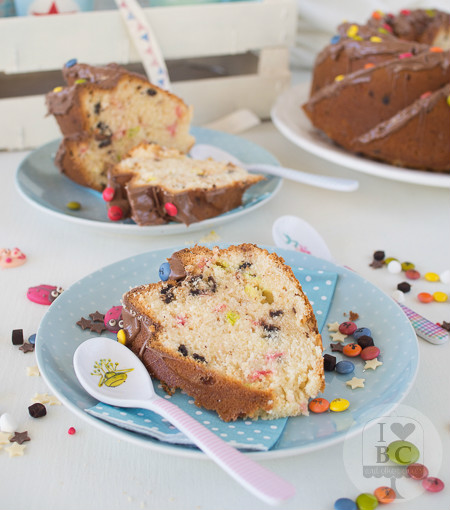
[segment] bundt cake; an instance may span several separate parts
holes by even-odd
[[[437,118],[436,108],[443,108],[440,118],[448,118],[449,103],[443,100],[435,102],[431,109],[431,102],[420,99],[442,89],[441,98],[450,80],[450,15],[437,10],[404,10],[397,16],[375,13],[366,25],[344,23],[338,27],[339,33],[318,56],[314,67],[310,98],[302,107],[313,125],[346,150],[395,165],[441,172],[450,172],[450,159],[444,146],[438,150],[439,156],[430,153],[435,151],[434,147],[445,139],[446,125],[441,131],[435,127],[427,136],[428,146],[423,143],[424,124],[431,125],[426,119],[430,112]],[[407,115],[415,116],[416,130],[406,128],[409,124]],[[381,150],[381,146],[396,133],[389,143],[389,150]],[[376,131],[376,149],[366,142],[372,140]],[[414,108],[407,108],[417,101]],[[399,147],[397,155],[395,145]]]
[[[102,194],[108,205],[110,219],[121,219],[130,216],[138,225],[151,225],[162,224],[173,221],[189,224],[219,215],[242,205],[242,198],[246,189],[263,179],[262,175],[250,174],[245,170],[230,163],[223,163],[210,160],[195,160],[175,149],[169,149],[153,144],[143,142],[132,150],[122,161],[110,169],[108,175],[108,186]]]
[[[169,271],[159,271],[164,281],[145,285],[132,289],[123,296],[123,318],[127,344],[141,359],[151,374],[162,382],[167,391],[172,392],[179,387],[194,399],[197,405],[216,411],[223,420],[228,421],[246,417],[267,419],[308,414],[307,406],[309,398],[313,398],[324,389],[324,380],[321,338],[312,308],[298,281],[291,270],[278,255],[250,244],[243,244],[224,249],[195,246],[174,253],[168,261]]]
[[[150,83],[145,76],[131,72],[115,64],[97,67],[71,61],[63,68],[63,76],[67,83],[66,87],[57,87],[45,96],[48,113],[54,115],[64,137],[55,159],[55,163],[64,174],[79,184],[101,191],[107,185],[107,171],[110,166],[116,163],[130,150],[142,141],[154,142],[169,148],[175,148],[186,153],[196,140],[189,134],[192,111],[180,98]]]

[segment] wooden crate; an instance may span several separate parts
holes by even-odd
[[[240,108],[248,108],[261,118],[268,118],[273,101],[290,82],[288,50],[294,43],[297,16],[295,0],[259,0],[261,1],[146,8],[144,12],[154,32],[169,70],[178,75],[176,82],[172,78],[173,91],[194,107],[194,124],[199,125],[211,122]],[[82,62],[98,65],[114,62],[127,66],[139,66],[140,59],[119,13],[113,10],[64,15],[6,18],[0,19],[0,143],[0,149],[18,149],[33,148],[61,135],[53,117],[46,115],[44,93],[62,84],[61,68],[68,59],[75,58]],[[182,73],[189,67],[193,72]],[[219,74],[213,77],[218,68]]]

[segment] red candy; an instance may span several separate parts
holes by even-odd
[[[422,482],[422,485],[425,489],[426,490],[430,492],[439,492],[443,490],[445,485],[444,484],[439,478],[431,477],[427,477],[429,478],[425,478]]]
[[[357,325],[353,322],[351,321],[347,321],[342,323],[339,325],[339,332],[343,334],[350,335],[352,335],[355,330],[357,329]]]
[[[366,361],[377,358],[378,357],[380,353],[380,349],[378,347],[374,346],[368,346],[362,350],[360,355],[363,360]]]
[[[410,477],[416,480],[422,480],[428,477],[428,473],[429,473],[428,469],[423,464],[417,463],[412,463],[414,464],[410,464],[407,468],[407,472]]]
[[[105,188],[102,194],[103,200],[107,202],[109,202],[114,198],[115,192],[114,188],[110,187],[106,187],[108,188]]]
[[[108,210],[108,216],[110,220],[115,221],[119,221],[123,216],[123,210],[118,206],[111,206]]]
[[[412,269],[406,271],[405,274],[406,277],[411,280],[415,280],[419,279],[421,275],[420,274],[417,270]]]
[[[426,292],[422,292],[417,295],[418,300],[423,303],[429,303],[433,301],[434,299],[432,294]]]
[[[74,435],[76,433],[76,429],[74,427],[70,427],[68,430],[68,434],[70,435]]]
[[[176,216],[178,212],[176,206],[172,203],[169,202],[164,205],[166,211],[169,216]]]

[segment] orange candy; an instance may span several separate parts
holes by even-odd
[[[422,292],[417,295],[418,300],[423,303],[429,303],[433,301],[434,300],[433,296],[429,293],[425,292]]]
[[[434,52],[439,53],[443,52],[443,48],[436,46],[432,46],[434,47],[430,47],[429,50],[430,52]]]
[[[374,495],[380,503],[384,503],[385,504],[390,503],[395,500],[396,496],[396,495],[395,491],[391,488],[386,486],[382,486],[378,488],[374,491]]]
[[[350,357],[354,357],[359,356],[362,350],[361,346],[359,344],[355,343],[351,343],[351,344],[344,345],[343,350],[343,354]]]
[[[308,405],[310,411],[314,413],[321,413],[326,412],[329,408],[329,403],[326,399],[320,398],[316,398],[312,400],[311,400]]]

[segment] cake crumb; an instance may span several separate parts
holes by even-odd
[[[27,375],[28,376],[40,376],[40,374],[38,366],[37,365],[35,366],[30,366],[26,367]]]

